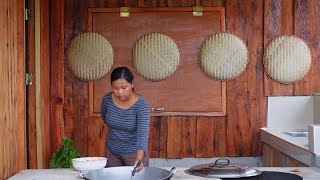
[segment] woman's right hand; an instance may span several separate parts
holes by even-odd
[[[144,168],[144,164],[141,162],[141,160],[136,160],[134,164],[134,167],[136,167],[136,172],[138,172],[141,171]],[[140,165],[138,164],[140,162]],[[138,165],[138,166],[137,165]],[[137,166],[137,167],[136,166]]]

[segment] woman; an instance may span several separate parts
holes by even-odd
[[[109,131],[106,142],[106,156],[108,160],[107,167],[126,166],[136,166],[139,161],[142,161],[141,165],[137,169],[137,173],[145,166],[149,166],[149,159],[147,150],[148,148],[149,131],[150,119],[150,109],[145,97],[134,92],[133,83],[134,78],[130,70],[126,67],[118,67],[113,70],[111,74],[111,81],[112,91],[103,96],[101,107],[101,116],[109,128]]]

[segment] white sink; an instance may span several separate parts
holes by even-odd
[[[306,130],[292,130],[283,132],[285,134],[292,137],[308,137],[308,131]]]

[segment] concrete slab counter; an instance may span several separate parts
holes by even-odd
[[[10,180],[79,180],[81,179],[77,171],[73,169],[27,169],[29,170],[24,170],[18,173],[9,179]],[[255,169],[258,169],[262,171],[272,171],[285,172],[299,175],[299,176],[303,177],[304,180],[319,180],[320,178],[320,169],[315,167],[258,167]],[[171,179],[172,180],[202,180],[206,179],[206,180],[210,179],[214,180],[216,178],[206,178],[194,176],[189,175],[184,172],[187,168],[177,168],[177,172],[176,173]],[[169,170],[172,168],[163,168]],[[297,171],[298,172],[293,172],[293,171]]]

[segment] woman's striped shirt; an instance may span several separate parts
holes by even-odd
[[[147,154],[149,136],[150,118],[150,109],[148,104],[144,96],[140,96],[137,102],[127,109],[122,109],[115,105],[112,99],[112,92],[105,94],[102,100],[101,107],[101,115],[106,124],[109,126],[109,132],[106,141],[106,147],[113,153],[121,155],[134,153],[138,150],[142,150]]]

